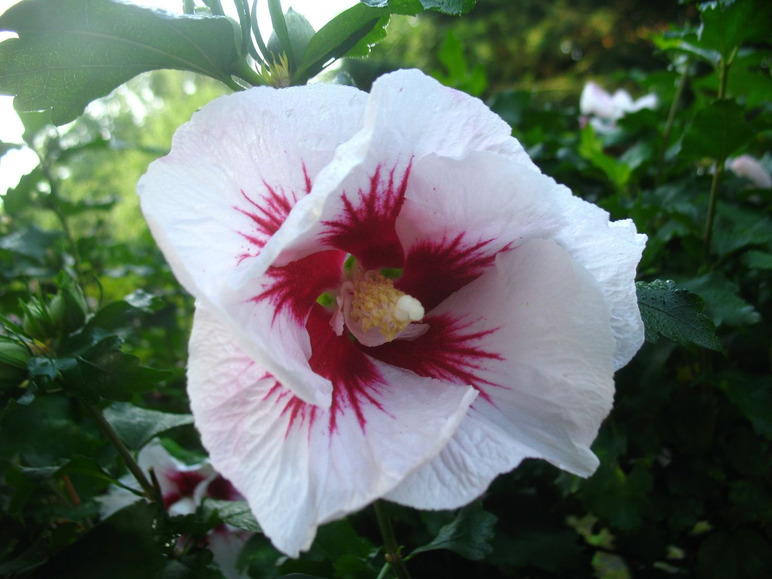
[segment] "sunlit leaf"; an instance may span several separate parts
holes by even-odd
[[[394,8],[409,4],[419,3],[422,10],[434,10],[451,15],[457,15],[465,13],[469,11],[474,7],[476,0],[416,0],[416,2],[408,2],[405,0],[361,0],[361,3],[373,7],[383,7]]]
[[[234,22],[224,17],[205,18],[175,15],[110,0],[24,0],[0,16],[0,29],[14,31],[19,36],[0,43],[0,93],[15,95],[14,106],[19,111],[50,110],[52,123],[63,124],[76,118],[90,101],[103,96],[141,72],[166,68],[193,71],[228,83],[233,64],[239,57],[237,47],[240,42],[240,34]]]

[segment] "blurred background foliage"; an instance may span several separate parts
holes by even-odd
[[[508,122],[543,171],[609,211],[615,219],[631,218],[650,238],[638,276],[643,282],[673,278],[682,293],[669,294],[671,312],[691,311],[692,334],[678,343],[654,334],[631,364],[618,373],[616,404],[594,447],[602,463],[596,475],[584,481],[534,460],[497,480],[480,502],[459,512],[422,513],[389,505],[397,535],[407,552],[451,532],[450,547],[418,553],[407,565],[415,577],[654,577],[759,578],[772,576],[772,216],[772,190],[724,168],[735,157],[748,153],[772,170],[769,11],[764,0],[737,0],[743,11],[736,53],[693,35],[714,14],[691,3],[626,1],[596,2],[483,0],[461,19],[432,13],[392,19],[387,36],[366,59],[350,59],[328,76],[366,88],[377,75],[394,68],[419,67],[446,83],[482,98]],[[45,577],[61,568],[78,577],[134,577],[119,562],[145,560],[149,572],[171,577],[219,577],[202,543],[175,550],[173,538],[222,522],[203,509],[183,520],[143,511],[99,523],[97,498],[126,471],[117,452],[103,437],[93,419],[93,408],[121,414],[126,400],[138,408],[185,414],[184,368],[192,301],[179,287],[152,240],[138,208],[134,186],[150,161],[169,149],[173,132],[198,108],[227,89],[214,81],[176,71],[144,74],[95,104],[75,123],[55,129],[26,114],[26,140],[41,157],[41,165],[5,194],[0,219],[0,306],[5,320],[0,395],[0,575]],[[323,528],[312,550],[296,562],[280,556],[258,532],[250,539],[239,561],[254,576],[375,577],[384,562],[375,518],[369,510]],[[636,97],[655,93],[659,105],[617,118],[606,131],[579,117],[580,92],[589,79],[612,91],[624,87]],[[162,430],[164,444],[178,459],[192,463],[205,457],[191,425]],[[77,558],[95,548],[115,549],[115,558],[78,568]],[[767,36],[754,34],[749,18],[766,22]],[[32,346],[23,355],[6,345],[21,341]],[[700,347],[695,324],[708,330]],[[93,528],[104,534],[106,545],[96,543]]]

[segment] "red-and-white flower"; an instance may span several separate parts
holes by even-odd
[[[480,101],[443,86],[417,71],[399,71],[376,80],[369,95],[351,87],[319,85],[282,89],[259,88],[213,100],[176,133],[170,154],[154,163],[139,184],[141,205],[154,235],[179,280],[198,299],[189,352],[188,388],[196,423],[213,464],[247,498],[263,530],[279,549],[292,556],[310,547],[318,525],[342,517],[380,497],[421,509],[456,508],[478,497],[498,474],[511,470],[525,458],[536,456],[583,477],[595,471],[598,461],[589,448],[613,401],[613,372],[629,361],[644,339],[634,286],[635,269],[646,241],[630,221],[609,222],[608,214],[542,174],[511,134],[510,127]]]
[[[137,463],[144,472],[152,471],[158,483],[165,509],[172,515],[192,515],[205,498],[230,501],[243,500],[242,496],[234,489],[230,482],[217,473],[208,461],[193,465],[187,465],[173,458],[158,440],[153,440],[137,454]],[[251,534],[223,524],[209,532],[206,539],[207,547],[212,551],[214,560],[225,577],[229,579],[237,579],[248,576],[237,569],[238,554]],[[128,487],[140,491],[137,480],[128,475],[120,479],[124,487],[113,486],[106,494],[99,498],[101,518],[106,518],[121,509],[139,500],[138,495],[124,488]]]

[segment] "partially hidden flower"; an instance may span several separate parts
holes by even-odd
[[[634,100],[626,90],[620,88],[612,94],[609,93],[592,80],[585,84],[580,97],[580,113],[583,122],[590,122],[594,129],[599,132],[607,132],[615,127],[616,122],[626,114],[636,112],[643,109],[654,109],[657,105],[657,97],[653,94],[648,94],[638,99]]]
[[[772,188],[772,176],[763,164],[757,159],[749,155],[745,154],[733,159],[727,163],[729,169],[739,177],[747,179],[753,187],[761,189],[766,188]]]
[[[193,514],[204,499],[209,498],[221,500],[243,500],[241,496],[226,479],[216,472],[208,461],[193,465],[187,465],[172,457],[159,441],[153,440],[137,454],[137,463],[143,471],[148,472],[152,469],[160,489],[165,509],[172,515],[186,515]],[[236,566],[238,555],[250,534],[222,524],[210,532],[207,538],[207,547],[212,551],[214,560],[226,578],[230,579],[246,576],[238,571]],[[99,499],[101,517],[105,518],[138,500],[138,496],[125,488],[115,486]],[[133,477],[127,476],[120,480],[122,484],[139,491],[138,484]]]
[[[360,509],[379,497],[424,509],[452,509],[478,498],[498,474],[508,472],[528,457],[542,458],[572,473],[588,477],[599,463],[589,448],[613,402],[613,372],[628,362],[642,343],[643,331],[633,283],[645,239],[629,220],[610,222],[607,212],[578,198],[538,170],[505,123],[477,99],[445,87],[417,71],[399,71],[377,79],[369,95],[351,87],[319,85],[282,89],[258,88],[214,100],[176,132],[170,154],[152,164],[138,186],[142,208],[153,233],[178,279],[197,299],[188,361],[188,391],[196,423],[213,463],[248,500],[262,529],[278,548],[292,557],[311,546],[317,526]]]

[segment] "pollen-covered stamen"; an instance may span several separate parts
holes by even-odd
[[[363,273],[357,272],[352,280],[344,284],[345,315],[347,324],[354,335],[359,338],[360,331],[366,333],[376,328],[385,340],[377,340],[381,343],[394,340],[412,323],[422,321],[424,314],[424,309],[418,300],[396,289],[392,280],[374,269]]]

